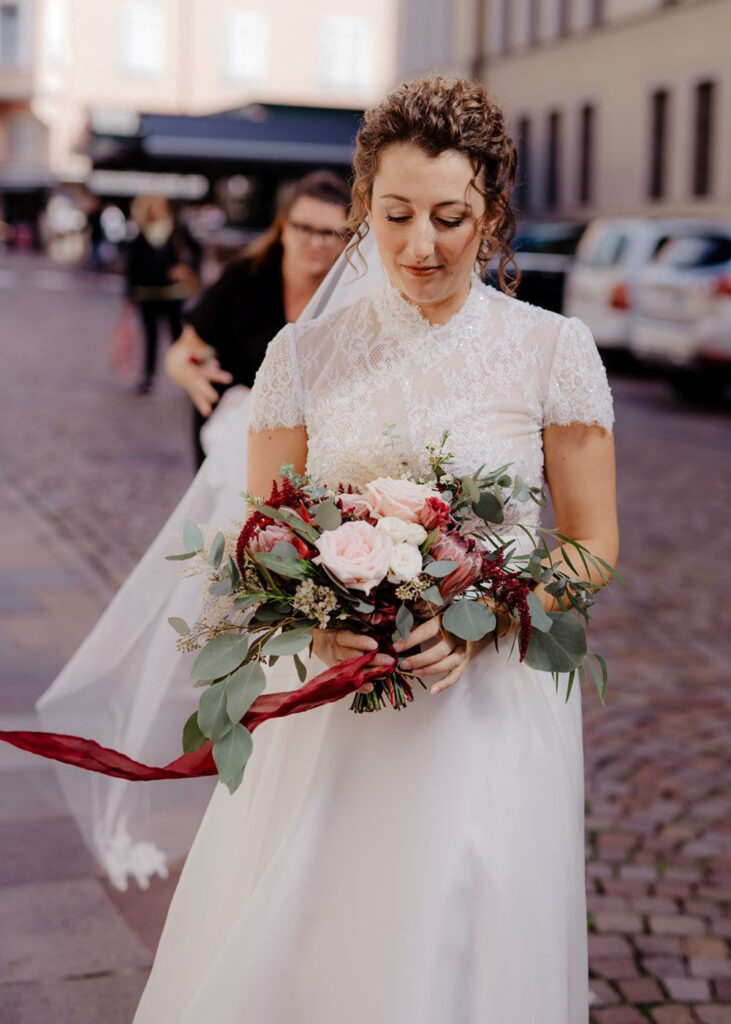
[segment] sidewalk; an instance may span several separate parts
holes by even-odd
[[[129,1024],[148,970],[174,882],[155,882],[147,892],[116,893],[105,883],[67,812],[54,772],[46,763],[7,746],[0,747],[0,1020],[6,1024]],[[34,727],[31,707],[102,612],[109,595],[80,556],[55,536],[42,519],[16,495],[6,489],[0,493],[0,639],[2,728]]]

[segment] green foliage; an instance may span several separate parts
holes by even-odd
[[[198,712],[198,726],[204,735],[215,742],[219,741],[232,729],[232,723],[227,712],[226,681],[222,679],[205,690],[201,697]]]
[[[217,569],[220,565],[222,560],[225,548],[225,538],[222,532],[219,531],[216,535],[209,551],[209,563],[212,567]]]
[[[179,635],[183,636],[190,633],[190,628],[185,620],[179,617],[169,617],[167,620],[169,624]]]
[[[271,638],[266,642],[262,650],[264,655],[271,655],[284,656],[298,653],[307,647],[312,642],[313,634],[313,626],[306,626],[287,630],[278,635]]]
[[[258,661],[251,661],[236,670],[225,682],[226,698],[226,710],[228,717],[232,723],[240,722],[254,701],[263,691],[266,685],[266,677],[263,669]]]
[[[203,549],[204,542],[202,532],[195,522],[186,518],[183,529],[183,543],[186,553],[196,554]]]
[[[243,634],[236,632],[229,632],[215,637],[204,646],[196,658],[191,670],[192,678],[198,680],[219,679],[229,674],[241,665],[245,658],[248,650],[248,638]]]
[[[198,711],[196,710],[191,715],[186,722],[183,729],[182,745],[184,753],[191,753],[201,748],[205,743],[207,738],[198,725]]]
[[[212,751],[220,780],[225,784],[231,793],[235,792],[241,783],[245,766],[253,750],[253,742],[251,734],[246,728],[237,723],[231,727],[230,731],[219,741],[214,743]]]
[[[538,596],[531,592],[527,597],[527,601],[531,617],[531,623],[533,628],[541,632],[546,633],[552,628],[553,622],[545,610]]]
[[[403,602],[399,607],[396,614],[395,623],[398,634],[402,641],[406,641],[410,634],[414,624],[414,616],[408,608]]]
[[[490,491],[484,491],[479,494],[478,499],[472,503],[473,512],[486,523],[501,524],[504,520],[504,513],[502,503],[496,494]]]
[[[587,650],[585,627],[579,619],[567,612],[549,612],[548,616],[552,622],[551,629],[545,633],[537,629],[533,630],[524,662],[536,670],[564,673],[580,667]]]
[[[446,577],[456,570],[459,566],[458,562],[450,560],[435,560],[424,566],[424,572],[428,575],[434,578],[442,578]]]
[[[496,625],[496,617],[490,608],[479,602],[465,599],[461,599],[456,601],[446,609],[442,616],[443,627],[452,634],[466,641],[477,641],[483,639]]]
[[[342,514],[340,510],[332,499],[322,502],[314,507],[313,513],[315,520],[323,531],[330,531],[338,528],[342,522]]]

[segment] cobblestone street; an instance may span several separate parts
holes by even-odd
[[[681,403],[660,380],[618,376],[613,381],[616,405],[622,552],[620,568],[630,585],[601,597],[592,635],[593,647],[608,658],[610,681],[606,707],[587,689],[584,701],[587,802],[587,867],[593,1024],[731,1024],[731,693],[727,681],[731,652],[726,587],[731,555],[731,407],[703,410]],[[33,723],[33,704],[71,654],[167,517],[192,476],[188,403],[165,379],[151,396],[138,397],[111,379],[107,350],[119,307],[118,281],[58,270],[41,261],[0,257],[3,363],[0,385],[0,659],[0,724],[17,729]],[[0,1019],[5,1024],[129,1024],[174,884],[172,879],[143,892],[116,893],[102,880],[67,814],[52,770],[9,748],[0,754]]]

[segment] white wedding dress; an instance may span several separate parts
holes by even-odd
[[[580,688],[575,687],[568,704],[549,676],[522,665],[506,648],[476,656],[457,685],[436,697],[419,688],[409,709],[354,716],[345,701],[261,727],[240,789],[233,795],[217,786],[182,873],[135,1024],[567,1024],[587,1024],[588,1008]],[[543,484],[542,427],[578,421],[611,430],[612,408],[606,377],[589,331],[581,322],[526,305],[475,280],[465,305],[444,326],[432,326],[389,285],[315,321],[287,326],[270,345],[251,397],[250,423],[256,429],[306,425],[309,439],[308,471],[324,481],[362,483],[375,476],[425,468],[424,446],[448,430],[457,473],[509,463],[529,484]],[[294,688],[297,679],[283,658],[269,674],[269,689]],[[539,508],[522,505],[511,514],[536,521]]]

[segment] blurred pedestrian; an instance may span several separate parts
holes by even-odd
[[[286,323],[296,320],[346,244],[346,223],[350,199],[349,191],[343,179],[330,171],[313,171],[294,185],[268,231],[247,248],[243,256],[228,265],[218,280],[202,296],[191,312],[186,314],[187,325],[178,341],[169,349],[166,359],[167,374],[188,393],[194,405],[194,446],[197,466],[204,458],[199,431],[225,389],[236,384],[251,387],[269,342]]]
[[[182,303],[198,290],[201,248],[186,228],[176,223],[167,199],[160,195],[140,195],[133,200],[131,211],[137,234],[128,245],[126,264],[126,298],[138,308],[144,333],[145,347],[145,359],[143,375],[138,385],[138,393],[145,394],[151,390],[156,370],[158,335],[158,323],[161,318],[166,319],[173,342],[182,331]]]

